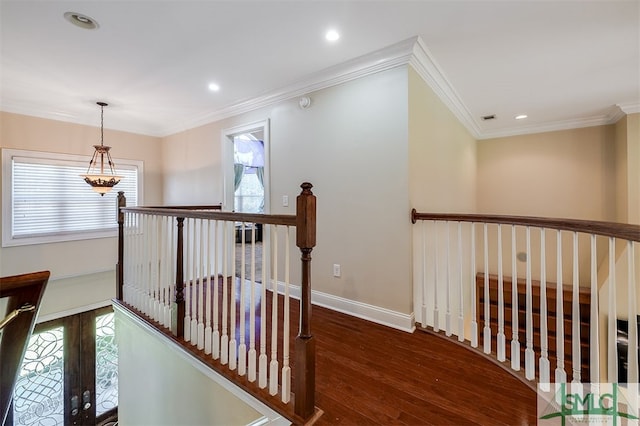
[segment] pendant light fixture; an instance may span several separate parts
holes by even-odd
[[[94,145],[95,149],[86,174],[81,175],[88,184],[97,192],[103,195],[111,190],[113,186],[119,183],[122,177],[115,174],[115,166],[110,155],[109,151],[111,147],[104,145],[104,131],[103,127],[104,117],[104,107],[109,105],[104,102],[96,102],[101,108],[101,134],[100,145]],[[107,162],[109,173],[105,173],[105,159]]]

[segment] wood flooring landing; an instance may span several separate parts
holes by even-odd
[[[463,347],[438,336],[422,332],[406,333],[323,308],[314,306],[312,313],[312,332],[317,339],[316,390],[316,406],[325,412],[315,425],[472,425],[513,425],[536,424],[536,393],[516,378],[491,362]]]

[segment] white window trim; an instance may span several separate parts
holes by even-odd
[[[24,150],[3,148],[1,152],[2,160],[1,164],[2,168],[2,247],[8,247],[68,241],[74,241],[90,239],[117,237],[117,226],[109,230],[66,233],[18,238],[13,238],[12,222],[13,208],[13,197],[12,190],[13,186],[12,163],[14,157],[23,157],[45,160],[88,164],[91,158],[90,156]],[[144,200],[143,188],[144,162],[140,160],[132,160],[115,158],[113,163],[136,167],[138,171],[138,180],[137,185],[139,204]],[[87,191],[93,191],[87,184]],[[118,208],[114,203],[113,209]],[[113,191],[118,191],[116,186]]]

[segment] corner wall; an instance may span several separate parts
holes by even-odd
[[[165,204],[179,203],[189,196],[191,202],[198,200],[217,203],[222,201],[222,130],[270,119],[270,204],[272,214],[295,214],[294,198],[299,192],[301,182],[308,181],[314,185],[313,191],[317,196],[317,246],[312,253],[312,283],[315,293],[330,303],[346,303],[348,309],[385,309],[397,313],[408,322],[412,310],[410,280],[410,235],[407,154],[407,67],[402,66],[308,94],[312,103],[308,109],[300,109],[297,98],[277,103],[272,106],[210,124],[163,139],[163,149],[167,174],[165,178]],[[342,277],[332,277],[333,263],[341,264]],[[289,207],[281,206],[282,195],[289,195]],[[292,281],[299,284],[299,271],[293,270]]]

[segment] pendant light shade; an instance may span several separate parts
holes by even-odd
[[[111,191],[112,187],[119,183],[122,177],[115,174],[115,166],[113,162],[109,150],[112,148],[103,144],[104,135],[103,125],[104,107],[109,105],[103,102],[96,102],[101,108],[101,136],[100,145],[93,145],[95,150],[92,157],[86,174],[81,175],[84,179],[94,190],[103,196],[107,192]],[[108,173],[105,173],[105,160],[107,164],[107,169]]]

